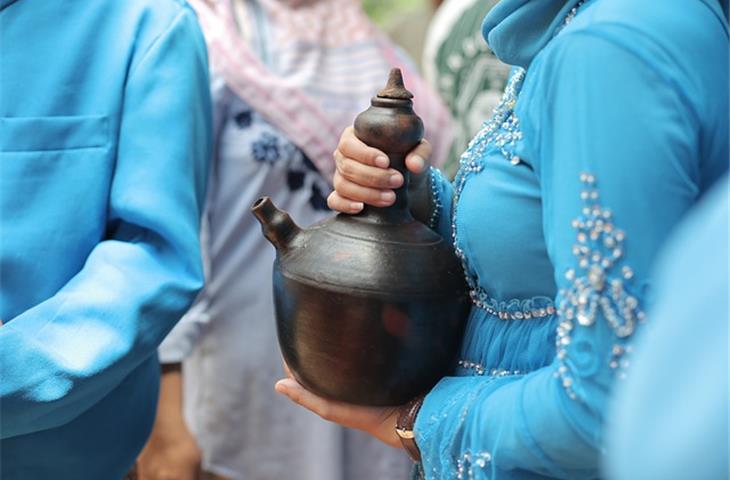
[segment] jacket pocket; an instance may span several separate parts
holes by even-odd
[[[35,152],[98,148],[106,147],[109,141],[109,118],[105,115],[88,115],[84,116],[11,117],[0,118],[0,152]]]

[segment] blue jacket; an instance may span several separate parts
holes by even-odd
[[[154,418],[159,371],[155,349],[188,307],[203,284],[199,254],[198,225],[206,181],[206,165],[211,144],[210,105],[206,48],[192,9],[175,0],[0,0],[0,317],[4,323],[0,329],[0,477],[4,479],[120,479],[145,442]]]

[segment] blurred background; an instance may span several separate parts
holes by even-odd
[[[387,16],[394,14],[400,14],[410,11],[416,11],[431,3],[429,0],[364,0],[363,5],[365,10],[368,14],[377,24],[382,25]]]
[[[384,30],[389,36],[394,41],[410,56],[417,66],[421,66],[427,32],[436,10],[442,1],[436,0],[364,0],[363,5],[366,12],[376,24]]]

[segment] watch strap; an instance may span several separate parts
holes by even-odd
[[[396,432],[399,437],[404,448],[412,460],[416,462],[420,462],[421,458],[419,450],[415,440],[414,428],[416,419],[423,403],[424,397],[420,396],[412,400],[401,408],[396,423]]]

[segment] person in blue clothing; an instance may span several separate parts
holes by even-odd
[[[121,479],[143,446],[153,423],[159,377],[156,348],[189,306],[203,283],[198,234],[211,141],[210,106],[206,47],[194,13],[182,0],[76,0],[61,2],[42,0],[0,0],[0,289],[0,476],[3,480],[68,479]]]
[[[728,329],[730,284],[728,280],[728,244],[730,205],[728,177],[715,186],[686,218],[663,250],[655,274],[655,302],[648,313],[649,323],[638,339],[631,375],[617,389],[611,404],[612,421],[607,432],[605,464],[606,478],[620,480],[644,480],[725,479],[730,478],[728,430],[729,411],[728,384]]]
[[[487,479],[599,478],[607,407],[613,386],[631,370],[634,333],[643,329],[652,269],[659,248],[685,214],[728,168],[728,24],[719,0],[642,0],[501,0],[485,18],[482,31],[499,59],[515,67],[500,104],[461,158],[459,171],[452,185],[435,170],[429,170],[430,186],[421,196],[435,229],[450,240],[462,261],[473,304],[455,373],[443,379],[423,398],[396,409],[365,408],[330,402],[306,391],[292,379],[280,380],[275,389],[325,418],[365,431],[396,447],[403,444],[420,463],[420,473],[428,479],[467,478]],[[357,213],[364,203],[384,206],[389,177],[398,173],[374,164],[379,152],[360,143],[348,129],[335,155],[338,165],[329,206],[342,212]],[[429,147],[423,144],[406,159],[412,173],[421,172]]]

